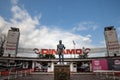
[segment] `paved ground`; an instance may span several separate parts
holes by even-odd
[[[39,73],[41,74],[34,74],[28,75],[25,77],[20,77],[16,79],[11,79],[14,80],[54,80],[54,74],[52,73],[48,74],[44,73]],[[96,78],[96,76],[92,74],[71,74],[70,80],[98,80],[100,79]],[[4,80],[2,79],[0,79],[0,80]]]
[[[88,73],[75,73],[70,75],[70,80],[120,80],[120,79],[112,79],[114,78],[110,79],[105,79],[105,76],[103,75],[98,77],[94,74]],[[54,80],[54,74],[52,73],[35,73],[28,75],[24,77],[25,76],[14,79],[8,79],[11,80]],[[0,76],[0,80],[9,80],[7,79],[2,79]]]

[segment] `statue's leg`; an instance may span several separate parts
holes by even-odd
[[[61,62],[61,57],[59,53],[59,62]]]
[[[65,55],[61,54],[62,58],[62,62],[64,65],[64,56]]]

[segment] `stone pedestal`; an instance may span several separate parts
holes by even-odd
[[[55,65],[54,68],[54,80],[70,80],[70,66],[69,65],[65,65],[61,64],[62,65]]]

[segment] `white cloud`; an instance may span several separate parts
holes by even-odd
[[[12,5],[13,4],[17,4],[18,2],[18,0],[11,0]]]
[[[83,24],[79,24],[73,28],[74,31],[78,31],[87,30],[87,26],[86,28]]]
[[[91,38],[92,37],[89,33],[86,37]]]
[[[49,28],[49,26],[47,26],[40,24],[40,17],[38,16],[32,16],[26,11],[28,10],[23,9],[18,6],[17,7],[17,2],[12,2],[14,3],[11,9],[12,14],[13,14],[12,18],[8,21],[7,22],[4,18],[0,16],[0,30],[2,30],[2,32],[6,32],[7,34],[7,31],[11,26],[20,28],[20,34],[21,32],[20,38],[19,47],[34,48],[36,47],[39,48],[56,48],[56,44],[57,45],[59,40],[62,40],[63,42],[64,45],[65,43],[66,48],[74,48],[72,41],[74,40],[76,44],[76,48],[80,48],[84,46],[87,47],[93,47],[93,45],[91,45],[91,35],[86,35],[85,37],[80,35],[77,35],[72,33],[58,28],[54,26],[54,28]],[[87,23],[83,23],[81,26],[81,28],[83,24],[83,30],[87,29],[85,26],[84,28],[84,24],[89,24]],[[39,29],[38,27],[39,25]]]
[[[0,32],[4,34],[6,34],[9,27],[7,26],[10,26],[10,23],[6,21],[5,20],[4,18],[0,16]]]
[[[120,31],[120,27],[118,27],[119,32]]]
[[[74,26],[76,27],[73,27],[73,30],[76,31],[81,31],[91,29],[91,30],[95,30],[99,27],[98,26],[96,23],[89,21],[85,21],[87,22],[81,22]]]
[[[94,29],[92,30],[95,30],[99,27],[96,25],[95,24],[92,28]]]
[[[100,42],[101,46],[102,47],[106,47],[106,43],[104,39],[103,41]]]

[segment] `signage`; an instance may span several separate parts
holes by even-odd
[[[120,70],[120,59],[108,59],[108,66],[109,70]]]
[[[7,41],[5,46],[5,50],[7,50],[4,52],[8,52],[10,54],[15,54],[16,52],[17,46],[18,42],[17,44],[19,36],[19,32],[10,31],[8,32]]]
[[[118,54],[119,52],[119,44],[117,36],[115,29],[110,29],[112,30],[106,30],[105,33],[105,37],[106,41],[107,49],[109,56],[114,56],[114,54]]]
[[[42,49],[34,48],[33,51],[37,54],[57,54],[57,50],[55,49]],[[82,54],[83,52],[83,50],[81,49],[65,49],[64,51],[63,49],[63,54]],[[86,48],[85,51],[90,51],[91,49],[90,48]]]
[[[13,57],[16,55],[18,46],[19,39],[20,33],[18,28],[10,28],[12,29],[8,31],[8,33],[4,47],[5,48],[4,51],[4,55],[2,56],[8,56],[9,55]]]

